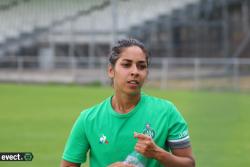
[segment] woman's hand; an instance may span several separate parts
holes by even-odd
[[[191,147],[176,149],[171,150],[172,152],[172,154],[168,152],[156,145],[151,137],[143,134],[138,133],[134,133],[134,137],[138,139],[138,140],[135,146],[135,150],[140,153],[146,157],[155,159],[161,163],[162,165],[172,167],[195,167],[195,161],[193,156]]]
[[[155,143],[151,137],[140,133],[136,133],[135,131],[134,136],[134,137],[138,139],[138,140],[135,146],[135,150],[143,155],[148,158],[155,158],[155,154],[158,148],[159,148]]]

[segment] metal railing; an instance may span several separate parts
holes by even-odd
[[[242,58],[152,58],[150,65],[148,79],[146,85],[149,86],[158,87],[164,89],[203,89],[236,90],[250,90],[250,59]],[[25,82],[48,83],[52,82],[61,83],[75,83],[79,84],[92,83],[99,83],[106,86],[109,82],[109,79],[106,73],[107,64],[107,58],[102,57],[91,59],[80,57],[55,57],[47,62],[45,60],[38,57],[21,57],[12,56],[8,57],[4,57],[0,59],[0,82]]]

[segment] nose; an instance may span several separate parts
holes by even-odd
[[[138,76],[139,75],[139,71],[136,65],[133,65],[131,68],[131,75],[134,76]]]

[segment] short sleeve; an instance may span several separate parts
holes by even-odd
[[[74,163],[82,163],[86,161],[86,155],[89,148],[89,144],[85,133],[84,121],[83,114],[83,112],[77,119],[73,126],[66,144],[62,158],[67,161]]]
[[[188,131],[188,127],[186,122],[183,117],[174,105],[173,105],[170,112],[169,117],[168,135],[166,143],[170,148],[170,149],[181,148],[185,148],[190,146],[190,139]]]

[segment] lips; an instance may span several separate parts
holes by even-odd
[[[126,82],[131,86],[135,86],[134,87],[139,85],[139,82],[136,80],[130,80]]]

